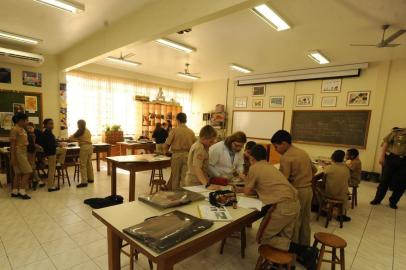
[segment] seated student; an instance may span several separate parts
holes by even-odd
[[[252,149],[249,157],[251,166],[248,175],[245,186],[243,190],[246,195],[251,195],[256,192],[264,205],[265,205],[261,211],[264,215],[257,234],[257,241],[261,244],[266,244],[278,249],[294,253],[301,257],[307,269],[316,269],[316,261],[318,253],[316,248],[303,245],[292,242],[294,235],[295,226],[300,210],[300,203],[297,196],[297,190],[293,187],[282,173],[272,165],[267,162],[267,152],[264,146],[260,145],[255,145]]]
[[[30,121],[27,125],[26,130],[27,128],[28,142],[27,151],[28,155],[27,155],[29,163],[30,163],[33,171],[33,184],[34,190],[38,184],[43,184],[42,180],[39,177],[35,169],[36,169],[36,156],[37,150],[42,150],[42,147],[37,144],[36,141],[35,128],[33,123],[31,122]]]
[[[28,184],[28,180],[32,172],[31,164],[28,161],[27,151],[28,141],[27,133],[25,129],[28,122],[28,117],[25,113],[19,112],[13,116],[12,120],[15,124],[10,133],[10,141],[11,163],[13,167],[15,174],[13,179],[11,197],[18,197],[25,200],[31,199],[31,197],[27,195],[26,191]]]
[[[209,187],[209,180],[207,172],[208,171],[209,153],[208,151],[209,147],[215,143],[217,137],[217,133],[215,129],[209,125],[205,125],[200,131],[199,136],[199,140],[192,145],[188,155],[188,159],[187,163],[188,165],[188,170],[186,174],[185,182],[187,186],[204,185]]]
[[[341,150],[337,150],[331,155],[332,164],[324,168],[325,186],[325,195],[329,198],[342,201],[344,202],[344,211],[348,210],[348,184],[350,177],[350,171],[344,162],[345,152]],[[344,212],[342,217],[344,222],[348,222],[352,219],[345,214]]]
[[[350,188],[351,187],[358,187],[360,183],[361,179],[361,175],[362,167],[361,161],[359,157],[359,152],[357,149],[351,148],[353,149],[348,149],[346,155],[346,164],[350,170],[351,175],[349,183]]]
[[[162,127],[161,123],[157,123],[154,132],[153,130],[152,138],[155,139],[156,147],[156,152],[160,154],[165,154],[165,142],[168,136],[168,132]]]
[[[253,141],[248,141],[245,146],[244,153],[243,152],[244,158],[244,175],[248,175],[248,173],[250,165],[249,158],[250,154],[250,150],[257,144]]]

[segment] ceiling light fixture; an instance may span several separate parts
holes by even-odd
[[[253,71],[249,69],[235,64],[230,64],[230,69],[240,72],[245,73],[250,73]]]
[[[275,30],[280,31],[286,30],[291,28],[287,22],[274,11],[267,5],[266,4],[262,4],[253,8],[252,11],[256,14],[266,22],[272,26]]]
[[[122,58],[118,58],[109,56],[109,57],[105,58],[108,60],[115,63],[128,65],[131,66],[135,66],[133,67],[141,65],[141,63],[127,60]]]
[[[185,45],[168,39],[160,38],[155,41],[163,45],[179,50],[186,53],[190,53],[196,51],[196,49]]]
[[[178,72],[177,75],[184,78],[195,80],[200,79],[200,77],[193,75],[189,73]]]
[[[310,58],[314,61],[319,64],[327,64],[331,62],[317,50],[312,50],[314,51],[309,51],[308,56]]]
[[[0,38],[2,39],[6,39],[23,43],[32,44],[36,45],[40,43],[41,41],[41,40],[29,37],[16,34],[7,32],[0,30]]]
[[[85,5],[82,4],[74,1],[68,0],[33,0],[39,3],[54,7],[59,9],[73,13],[79,13],[84,11],[85,9]]]

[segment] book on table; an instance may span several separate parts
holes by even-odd
[[[198,206],[200,215],[201,218],[213,221],[231,221],[232,217],[226,207],[217,207],[210,205],[202,205],[202,204]]]

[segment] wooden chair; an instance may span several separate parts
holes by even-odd
[[[126,243],[122,245],[121,252],[130,258],[130,270],[134,270],[134,264],[137,259],[138,261],[138,257],[139,253],[135,248],[130,245],[128,244],[130,243]],[[149,258],[148,261],[150,270],[153,270],[153,264],[151,260]],[[124,248],[127,246],[131,246],[129,247],[130,249],[128,253]]]
[[[322,262],[327,262],[331,264],[331,269],[335,269],[336,264],[340,265],[340,270],[345,270],[345,255],[344,250],[347,245],[346,241],[338,236],[328,233],[319,232],[314,235],[315,240],[312,246],[317,248],[317,244],[321,243],[320,253],[318,259],[317,270],[321,270]],[[324,253],[331,253],[332,255],[331,261],[324,259]],[[326,250],[326,246],[332,249],[330,250]],[[339,251],[339,256],[337,256],[337,248]]]
[[[67,170],[67,166],[65,164],[61,164],[61,165],[56,166],[56,171],[55,178],[57,178],[57,185],[59,189],[60,187],[60,180],[62,180],[62,185],[66,184],[65,183],[65,178],[67,181],[70,188],[71,185],[69,175]]]
[[[351,197],[351,208],[354,209],[355,207],[356,205],[357,207],[357,192],[358,186],[352,186],[352,191],[350,195]]]
[[[259,254],[259,255],[255,269],[255,270],[268,269],[266,265],[270,263],[273,266],[275,266],[279,268],[275,268],[279,270],[285,269],[290,270],[295,259],[295,255],[286,251],[283,251],[272,247],[268,245],[261,245],[258,250]]]
[[[166,183],[166,182],[163,177],[163,172],[161,168],[157,169],[153,169],[151,172],[150,183],[151,188],[150,190],[150,194],[156,193],[157,192],[161,190],[168,190]],[[155,192],[153,191],[154,189],[155,187]]]
[[[241,231],[241,232],[237,233],[240,235],[232,236],[230,237],[236,238],[240,238],[241,240],[241,257],[244,258],[245,258],[246,239],[246,228],[244,227]],[[223,254],[225,245],[226,243],[226,239],[228,238],[224,238],[221,243],[220,250],[220,254]]]

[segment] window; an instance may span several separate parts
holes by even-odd
[[[136,107],[135,98],[136,95],[147,96],[154,100],[160,88],[162,88],[167,101],[173,99],[181,104],[185,113],[189,114],[191,107],[191,95],[190,90],[175,88],[132,80],[128,80],[101,75],[82,72],[72,72],[67,74],[67,112],[68,130],[69,134],[73,133],[77,126],[76,125],[77,120],[83,119],[87,122],[87,126],[94,136],[100,136],[105,126],[110,125],[120,125],[126,135],[136,135],[141,134],[138,122],[142,113],[140,106]]]

